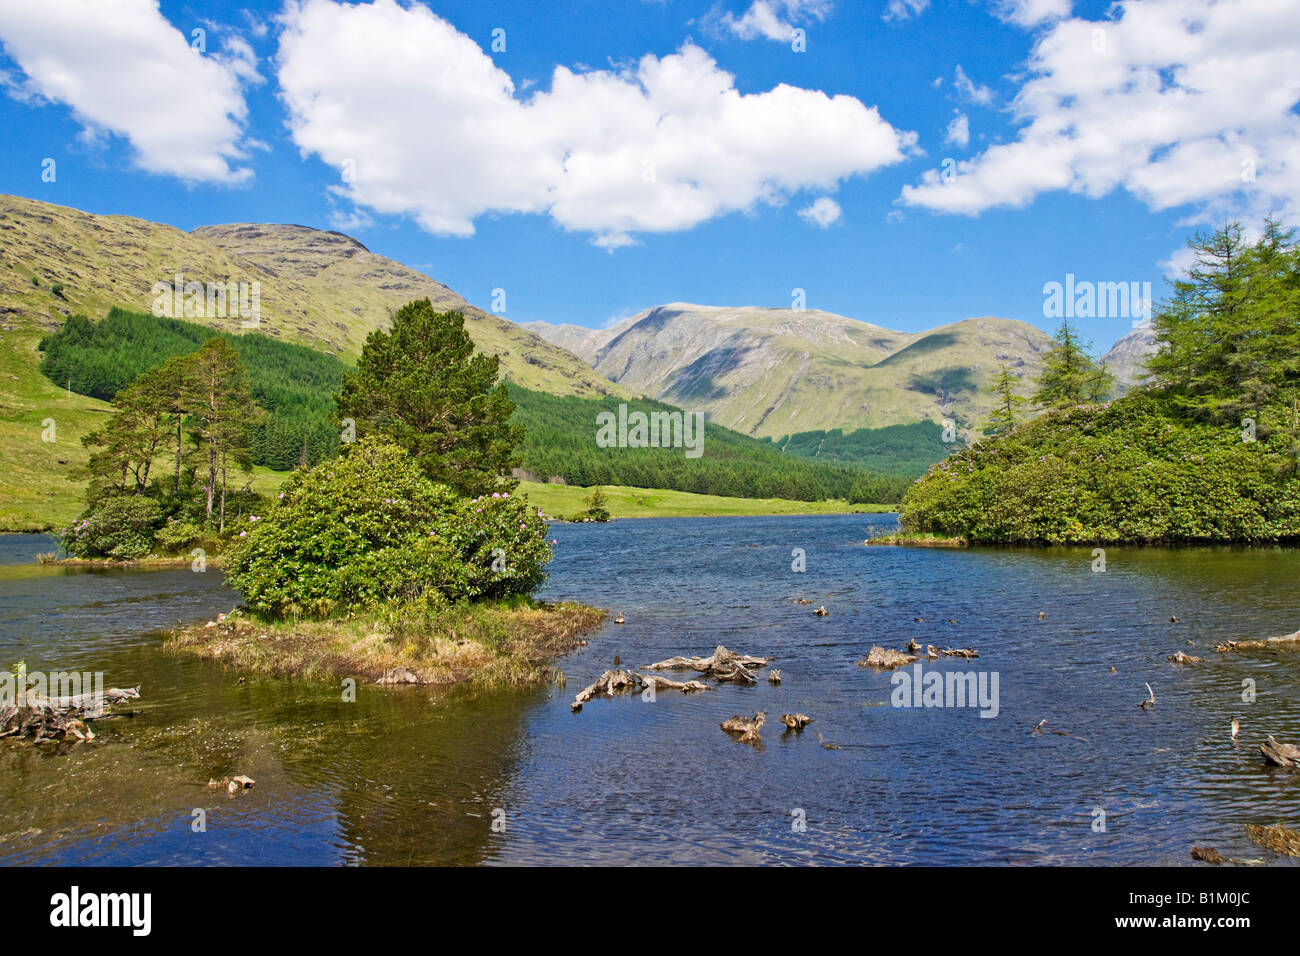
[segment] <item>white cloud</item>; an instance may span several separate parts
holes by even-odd
[[[945,139],[945,143],[952,143],[964,148],[968,145],[970,137],[969,128],[969,120],[966,114],[957,111],[947,128]]]
[[[40,3],[0,1],[0,42],[27,77],[16,97],[51,101],[67,105],[84,126],[83,139],[94,141],[107,131],[124,137],[134,147],[136,164],[147,171],[195,181],[234,183],[252,176],[250,168],[232,165],[246,158],[244,131],[247,109],[240,83],[260,82],[251,48],[238,37],[228,38],[220,55],[192,50],[187,37],[170,24],[160,13],[158,0],[44,0]]]
[[[996,11],[999,17],[1007,21],[1023,27],[1034,27],[1044,23],[1065,18],[1071,14],[1072,0],[998,0]]]
[[[811,20],[821,21],[829,14],[832,5],[830,0],[755,0],[739,18],[728,12],[721,17],[721,26],[742,39],[764,38],[779,41],[789,41],[797,24]]]
[[[1300,117],[1295,112],[1300,96],[1300,5],[1286,0],[1132,0],[1116,6],[1116,19],[1094,22],[1074,18],[1057,23],[1038,37],[1028,63],[1029,75],[1013,102],[1013,113],[1024,125],[1015,141],[994,146],[956,168],[956,177],[945,183],[936,170],[902,191],[902,202],[942,211],[974,214],[993,206],[1023,207],[1043,191],[1064,190],[1096,198],[1122,187],[1156,210],[1195,203],[1200,222],[1230,214],[1255,217],[1273,207],[1294,222],[1300,215]]]
[[[820,228],[825,229],[842,218],[842,209],[836,201],[828,197],[820,197],[808,206],[799,210],[798,215],[807,222]]]
[[[928,8],[930,0],[890,0],[883,15],[884,21],[906,20],[912,16],[921,14]]]
[[[976,84],[967,75],[961,65],[957,64],[954,75],[954,86],[962,98],[978,105],[990,105],[993,100],[993,92],[989,87]]]
[[[510,79],[476,43],[421,5],[405,8],[390,0],[355,6],[323,0],[307,0],[286,9],[277,63],[293,137],[299,148],[347,174],[336,192],[379,214],[410,214],[427,232],[471,236],[475,218],[489,212],[547,213],[563,228],[593,233],[597,244],[611,248],[633,242],[633,233],[676,231],[761,202],[777,203],[802,190],[831,191],[841,179],[900,161],[916,134],[897,131],[859,100],[781,84],[766,93],[744,94],[704,51],[690,43],[662,59],[650,54],[625,69],[578,73],[557,66],[549,89],[520,100]]]

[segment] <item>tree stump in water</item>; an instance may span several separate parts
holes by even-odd
[[[807,725],[812,722],[813,718],[802,713],[796,713],[794,714],[783,714],[780,718],[781,722],[788,728],[795,731],[800,731]]]
[[[771,659],[735,653],[718,644],[712,656],[706,658],[694,657],[690,658],[679,656],[648,665],[648,669],[673,669],[680,668],[696,670],[716,680],[751,684],[756,683],[757,679],[750,669],[767,665]]]
[[[868,666],[880,669],[890,669],[912,663],[918,659],[917,655],[912,655],[874,645],[866,656],[856,662],[860,666]]]
[[[757,712],[753,718],[745,718],[738,715],[731,717],[720,725],[722,729],[730,734],[737,735],[739,741],[747,743],[761,743],[760,732],[766,720],[766,712]]]
[[[1260,745],[1260,751],[1268,764],[1291,769],[1300,768],[1300,747],[1280,742],[1270,735],[1265,742]]]

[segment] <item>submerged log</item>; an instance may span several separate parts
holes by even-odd
[[[1215,650],[1220,653],[1232,652],[1242,650],[1283,650],[1300,649],[1300,630],[1292,634],[1274,637],[1261,640],[1246,640],[1221,642],[1215,645]]]
[[[873,646],[867,655],[856,662],[860,666],[868,666],[881,669],[890,669],[912,663],[917,660],[917,656],[878,646]]]
[[[800,731],[814,719],[809,716],[801,713],[781,714],[780,721],[788,728],[795,731]]]
[[[1252,824],[1245,824],[1245,830],[1252,841],[1278,854],[1292,856],[1300,856],[1300,831],[1289,829],[1280,822],[1268,827]]]
[[[766,720],[766,713],[759,711],[751,718],[747,718],[736,715],[721,723],[721,728],[729,734],[738,735],[737,739],[743,742],[750,743],[760,742],[760,732]]]
[[[1203,662],[1203,658],[1186,654],[1181,651],[1179,651],[1174,654],[1167,657],[1167,660],[1172,663],[1179,664],[1199,663]]]
[[[678,681],[658,675],[645,675],[636,674],[631,675],[638,678],[647,685],[653,685],[657,689],[668,689],[679,690],[685,693],[715,689],[713,686],[698,680]]]
[[[10,703],[0,706],[0,737],[31,738],[33,742],[62,739],[68,737],[79,740],[89,740],[96,736],[84,722],[112,716],[105,708],[122,701],[140,698],[139,688],[110,688],[101,693],[90,692],[71,696],[52,698],[29,692],[25,695],[22,706]]]
[[[571,706],[572,711],[577,712],[581,710],[584,703],[601,693],[609,695],[639,688],[644,682],[640,676],[620,668],[604,672],[600,677],[577,694]]]
[[[418,674],[404,667],[398,667],[386,671],[375,683],[387,685],[408,684],[420,684],[425,682]]]
[[[1285,768],[1293,769],[1300,768],[1300,747],[1280,742],[1270,735],[1265,742],[1260,745],[1260,751],[1268,764]]]

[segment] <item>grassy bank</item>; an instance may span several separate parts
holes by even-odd
[[[957,548],[966,547],[970,543],[963,537],[946,537],[923,533],[901,533],[892,535],[886,535],[867,539],[865,544],[885,546],[944,547]]]
[[[602,485],[607,501],[604,508],[615,518],[829,514],[892,511],[893,505],[853,504],[843,500],[804,502],[773,498],[761,499],[726,497],[665,490]],[[529,501],[552,517],[576,514],[588,508],[584,500],[594,489],[574,486],[521,482],[518,491],[527,494]]]
[[[200,624],[171,632],[165,644],[169,650],[215,660],[244,673],[329,680],[354,677],[363,682],[377,682],[396,669],[407,669],[422,683],[444,685],[463,682],[492,687],[545,683],[555,676],[552,660],[580,645],[582,636],[598,628],[607,612],[571,602],[549,605],[522,601],[514,604],[457,605],[426,617],[411,617],[393,622],[366,615],[337,620],[265,622],[236,613],[217,624]]]

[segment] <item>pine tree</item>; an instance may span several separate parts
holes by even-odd
[[[516,486],[516,481],[501,478],[521,462],[516,450],[523,438],[523,429],[508,422],[515,408],[504,385],[494,387],[499,367],[498,357],[475,353],[474,343],[464,330],[464,316],[455,312],[435,312],[429,299],[412,302],[397,311],[390,331],[376,330],[369,335],[355,371],[346,373],[336,400],[339,417],[355,419],[359,436],[382,431],[415,457],[431,480],[449,485],[469,497]]]
[[[998,376],[989,390],[998,396],[997,404],[989,415],[985,425],[985,434],[994,436],[1008,433],[1014,430],[1018,422],[1018,411],[1024,406],[1028,404],[1029,400],[1015,393],[1015,388],[1018,381],[1011,373],[1006,365],[1002,363]]]
[[[1043,408],[1067,408],[1079,404],[1102,401],[1109,395],[1113,386],[1113,378],[1103,365],[1095,365],[1089,354],[1090,343],[1083,343],[1067,318],[1063,319],[1049,350],[1044,357],[1044,370],[1037,383],[1038,389],[1032,401]]]

